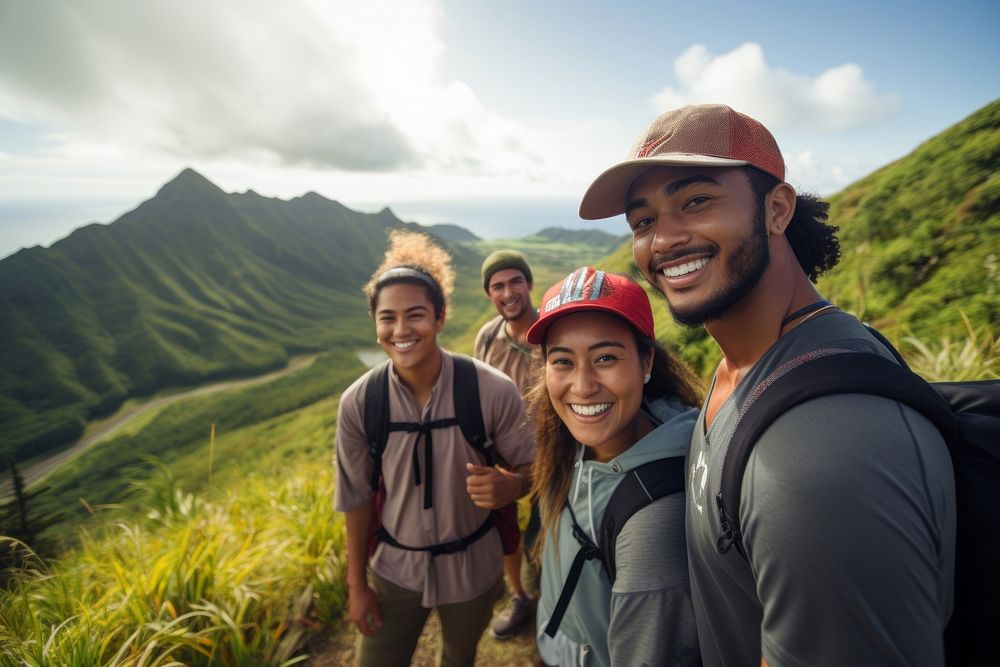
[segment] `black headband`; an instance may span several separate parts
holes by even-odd
[[[436,293],[441,292],[441,286],[428,274],[419,270],[407,267],[394,267],[382,273],[376,280],[376,286],[381,287],[387,282],[391,280],[402,279],[416,279],[421,281],[428,285]]]

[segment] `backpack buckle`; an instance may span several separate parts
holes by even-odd
[[[731,550],[736,541],[736,535],[724,506],[721,492],[716,495],[717,506],[719,510],[722,532],[717,539],[716,547],[719,554],[726,554]]]

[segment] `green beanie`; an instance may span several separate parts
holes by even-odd
[[[484,291],[489,292],[489,282],[493,274],[499,271],[507,269],[518,269],[522,272],[529,283],[533,283],[533,279],[531,271],[526,260],[522,254],[514,250],[499,250],[492,253],[484,260],[481,271]]]

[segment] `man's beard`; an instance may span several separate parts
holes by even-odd
[[[758,283],[769,264],[768,237],[765,224],[763,207],[759,207],[755,215],[749,232],[737,242],[733,253],[726,262],[726,276],[728,281],[719,293],[711,296],[704,302],[681,309],[675,307],[667,297],[668,308],[673,318],[682,325],[697,327],[722,316],[746,297]]]
[[[528,310],[527,305],[523,300],[518,302],[517,310],[512,315],[508,316],[506,307],[503,308],[500,314],[507,322],[516,321],[523,317]]]

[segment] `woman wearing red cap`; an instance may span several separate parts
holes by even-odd
[[[684,461],[700,401],[691,372],[655,341],[650,301],[641,287],[628,278],[584,266],[548,290],[542,300],[540,318],[528,331],[528,341],[542,346],[545,374],[528,397],[537,434],[533,489],[541,509],[544,540],[540,599],[537,618],[539,652],[546,663],[556,665],[677,665],[700,664],[688,578],[684,529]],[[630,496],[639,508],[630,518],[622,512]]]

